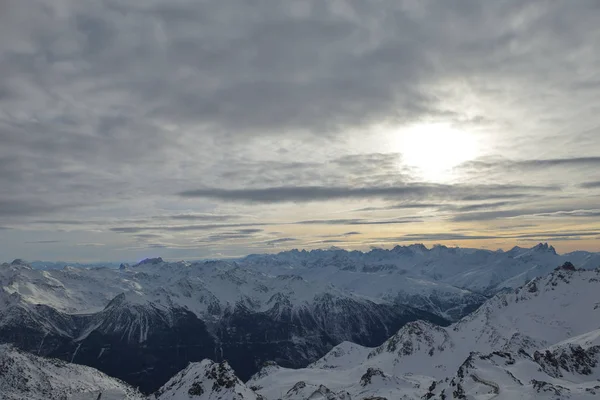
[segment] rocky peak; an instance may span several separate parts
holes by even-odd
[[[105,308],[105,310],[106,310],[119,307],[123,305],[126,301],[126,297],[125,293],[120,293],[120,294],[116,296],[109,302]]]
[[[555,255],[557,254],[555,248],[547,243],[540,243],[532,248],[534,249],[532,250],[539,252],[547,252],[551,253]]]
[[[571,271],[575,271],[577,270],[576,267],[570,262],[568,261],[563,264],[563,265],[558,267],[555,269],[556,271],[561,270]]]
[[[139,262],[136,266],[149,265],[156,265],[164,263],[164,261],[161,257],[157,257],[155,258],[147,258]]]
[[[361,377],[360,383],[362,387],[366,387],[366,386],[371,384],[374,377],[379,377],[384,378],[386,377],[383,371],[377,368],[373,368],[372,367],[368,368],[366,373]]]
[[[187,368],[177,374],[156,393],[157,400],[194,399],[202,400],[218,398],[224,400],[260,400],[262,397],[246,386],[235,374],[227,362],[216,363],[210,360],[202,360],[204,361],[189,364]]]

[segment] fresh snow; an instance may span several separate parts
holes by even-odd
[[[9,345],[0,345],[0,399],[5,400],[47,400],[51,399],[96,400],[101,392],[102,399],[119,400],[140,400],[144,398],[141,394],[123,382],[110,377],[90,367],[71,364],[58,360],[41,358],[18,350]]]
[[[390,399],[417,398],[515,399],[556,398],[590,399],[600,395],[600,269],[590,271],[558,269],[548,276],[536,279],[524,286],[513,291],[496,295],[475,312],[450,327],[444,328],[420,321],[408,324],[381,346],[371,349],[348,343],[342,343],[308,368],[296,370],[270,365],[254,376],[247,384],[259,388],[258,392],[268,399],[293,399],[291,388],[325,386],[333,393],[347,393],[352,400],[370,396]],[[366,386],[365,376],[374,376]]]
[[[227,362],[215,363],[209,360],[203,360],[202,362],[192,363],[186,368],[171,379],[153,396],[158,400],[259,400],[260,396],[238,379]]]
[[[364,252],[337,250],[293,251],[272,255],[253,255],[237,261],[185,262],[166,262],[159,258],[147,260],[135,266],[49,269],[35,269],[21,261],[0,265],[0,325],[36,324],[42,347],[48,331],[80,341],[95,330],[110,329],[119,332],[131,342],[145,343],[152,320],[170,321],[173,308],[186,308],[210,325],[227,311],[240,306],[252,312],[282,313],[289,308],[295,313],[314,307],[331,307],[331,313],[343,313],[344,298],[363,304],[407,304],[457,322],[445,328],[423,321],[409,322],[379,347],[369,348],[348,342],[342,342],[319,360],[302,369],[289,369],[270,363],[245,384],[239,380],[226,362],[217,363],[207,360],[189,365],[152,396],[157,399],[287,400],[324,399],[330,400],[464,398],[468,399],[593,398],[600,395],[600,279],[600,254],[583,252],[561,255],[545,243],[529,249],[515,248],[506,252],[414,245]],[[34,356],[0,345],[0,393],[9,400],[21,399],[30,383],[37,388],[26,398],[96,399],[102,392],[102,399],[142,398],[132,388],[93,369]],[[93,322],[75,336],[61,318],[68,314],[93,314]],[[307,338],[293,336],[290,340],[303,344]],[[555,268],[570,260],[576,267]],[[77,362],[77,347],[70,360]]]

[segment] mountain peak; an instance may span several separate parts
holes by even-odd
[[[106,305],[105,309],[115,308],[120,306],[126,302],[126,297],[125,293],[121,293],[116,296]]]
[[[147,258],[141,261],[137,264],[134,266],[149,265],[155,265],[159,264],[164,263],[164,261],[161,257],[157,257],[155,258]]]
[[[200,362],[190,363],[187,368],[177,374],[162,387],[156,394],[157,400],[171,400],[189,398],[198,398],[198,400],[205,400],[217,398],[225,400],[259,400],[260,398],[254,391],[246,386],[235,374],[227,362],[216,363],[210,360],[206,359]]]
[[[560,266],[555,269],[556,271],[560,270],[575,271],[577,270],[575,266],[571,263],[571,262],[567,261],[562,265]]]
[[[540,252],[547,252],[551,253],[555,255],[557,254],[555,248],[547,243],[539,243],[538,245],[534,246],[532,250]]]

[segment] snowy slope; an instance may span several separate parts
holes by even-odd
[[[530,279],[550,273],[554,267],[570,261],[579,268],[592,269],[600,266],[600,254],[580,251],[561,255],[550,245],[541,243],[529,249],[516,247],[507,252],[457,248],[438,246],[429,249],[422,245],[397,246],[390,250],[376,249],[366,253],[355,251],[334,250],[292,251],[271,255],[252,255],[243,260],[244,265],[253,266],[258,270],[276,273],[284,268],[304,277],[317,276],[322,279],[327,278],[345,288],[374,297],[389,298],[393,293],[367,284],[373,277],[366,279],[364,274],[382,275],[393,282],[383,288],[399,288],[398,293],[406,293],[409,300],[411,295],[434,291],[443,293],[447,296],[461,296],[455,289],[463,288],[463,297],[467,292],[492,294],[496,291],[505,287],[515,288],[524,284]],[[354,278],[364,277],[354,280],[344,276],[349,273],[354,273]]]
[[[126,400],[144,399],[142,395],[131,387],[92,368],[67,363],[59,360],[42,358],[17,350],[9,345],[0,345],[0,397],[4,400],[37,400],[60,399],[96,400],[101,392],[103,399]]]
[[[274,359],[288,367],[300,367],[316,360],[341,341],[351,341],[367,345],[379,344],[407,322],[424,318],[442,324],[446,321],[435,315],[405,306],[388,303],[340,289],[325,281],[310,281],[293,274],[269,275],[226,262],[186,263],[166,263],[159,259],[151,259],[132,267],[125,266],[118,270],[102,268],[40,271],[20,262],[2,266],[0,272],[3,289],[0,293],[0,339],[40,355],[55,357],[92,366],[137,386],[147,392],[155,390],[189,362],[210,358],[220,361],[227,358],[244,380],[256,372],[264,361]],[[174,352],[169,349],[175,346],[179,350]]]
[[[424,398],[431,399],[496,399],[501,400],[524,399],[594,399],[600,397],[600,387],[598,366],[600,350],[596,349],[557,355],[549,353],[544,357],[537,355],[533,358],[523,351],[516,354],[497,352],[487,355],[472,353],[460,367],[454,377],[433,384]]]
[[[450,327],[444,328],[420,321],[407,324],[381,346],[371,349],[343,342],[307,369],[293,370],[271,365],[253,377],[248,384],[256,386],[267,399],[277,399],[300,382],[300,386],[312,387],[324,385],[334,393],[348,393],[352,399],[373,396],[392,398],[433,398],[502,399],[565,398],[593,398],[600,395],[600,270],[577,270],[568,265],[545,277],[539,278],[509,293],[498,294],[487,302],[478,310]],[[365,390],[365,374],[372,375],[377,383]]]
[[[262,398],[236,377],[233,371],[227,362],[215,363],[209,360],[203,360],[202,362],[192,363],[186,368],[180,372],[171,379],[153,395],[158,400],[258,400]]]
[[[591,332],[599,329],[593,279],[586,283],[579,277],[592,272],[561,270],[545,276],[568,258],[579,268],[600,265],[599,254],[582,252],[560,255],[546,243],[529,249],[515,248],[507,252],[413,245],[366,252],[337,250],[293,251],[272,255],[254,255],[238,261],[166,262],[158,258],[119,268],[64,268],[60,270],[36,270],[20,260],[0,266],[0,339],[35,353],[89,365],[135,384],[149,393],[190,362],[211,358],[219,362],[226,358],[244,380],[250,377],[265,361],[274,360],[283,366],[297,368],[314,362],[310,370],[342,371],[350,360],[357,359],[353,385],[371,368],[385,372],[386,376],[406,380],[411,388],[452,375],[473,350],[485,355],[492,351],[518,352],[522,348],[532,352],[587,333],[589,343],[595,340]],[[478,310],[447,329],[441,316],[455,321],[475,309],[493,293],[499,293]],[[321,385],[337,393],[346,389],[321,381],[303,388],[321,393]],[[564,313],[564,308],[587,312],[590,318],[581,320],[576,313]],[[375,346],[387,340],[381,347],[370,349],[344,342]],[[521,289],[512,289],[531,279],[535,280]],[[406,378],[406,372],[427,378]],[[340,342],[333,352],[315,362]]]
[[[101,311],[114,298],[122,293],[127,293],[153,303],[183,307],[205,320],[217,320],[227,309],[231,309],[241,302],[254,312],[262,312],[271,308],[270,300],[277,294],[284,295],[294,306],[312,301],[316,295],[324,293],[345,293],[378,303],[410,305],[454,321],[478,307],[486,298],[479,293],[490,295],[505,287],[515,288],[538,276],[545,276],[556,266],[570,260],[577,268],[595,268],[600,266],[600,254],[581,252],[559,255],[550,245],[541,244],[529,249],[515,248],[507,252],[451,248],[439,246],[429,249],[422,245],[398,246],[390,250],[377,249],[366,253],[356,251],[332,250],[293,251],[272,255],[253,255],[237,262],[219,261],[189,263],[185,262],[165,262],[160,258],[146,260],[133,267],[123,265],[121,269],[95,267],[91,268],[66,267],[62,269],[40,270],[32,268],[20,260],[0,265],[0,286],[8,293],[19,293],[26,302],[46,305],[65,313],[91,313]]]

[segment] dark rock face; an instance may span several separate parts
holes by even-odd
[[[372,378],[378,376],[382,378],[385,378],[385,374],[380,369],[374,368],[368,368],[367,372],[361,377],[360,383],[362,387],[366,387],[366,386],[371,384],[372,382]]]
[[[600,346],[595,346],[588,349],[584,349],[580,346],[576,345],[571,345],[565,348],[559,349],[553,351],[547,350],[544,352],[534,352],[534,359],[548,375],[557,378],[561,378],[565,372],[584,375],[590,375],[593,369],[599,365]]]
[[[70,353],[73,362],[91,366],[140,388],[143,392],[151,392],[157,389],[175,374],[187,366],[189,362],[213,357],[215,344],[204,323],[189,311],[182,309],[171,309],[168,318],[166,313],[150,312],[142,315],[145,324],[131,327],[133,314],[126,309],[118,315],[110,315],[110,319],[103,320],[101,325],[82,340],[72,342],[58,354],[50,354],[54,356],[63,356]]]
[[[556,268],[555,270],[558,270],[575,271],[577,270],[575,266],[570,262],[566,261],[563,265]]]
[[[148,258],[141,261],[137,264],[136,265],[136,266],[147,265],[155,265],[163,263],[165,261],[160,257],[156,257],[158,258]]]
[[[233,309],[225,310],[220,320],[209,327],[194,314],[184,308],[169,308],[149,303],[141,304],[129,303],[124,295],[119,295],[101,312],[89,315],[70,315],[59,312],[48,306],[34,306],[17,303],[0,314],[0,342],[7,342],[32,353],[90,366],[133,385],[146,393],[153,392],[190,363],[208,358],[219,362],[226,359],[240,378],[246,380],[259,371],[266,361],[272,360],[285,367],[304,367],[322,356],[345,339],[366,346],[377,346],[408,322],[423,319],[446,325],[446,321],[434,315],[401,306],[383,305],[325,295],[306,307],[293,308],[285,298],[275,299],[271,309],[264,312],[256,312],[240,303]]]

